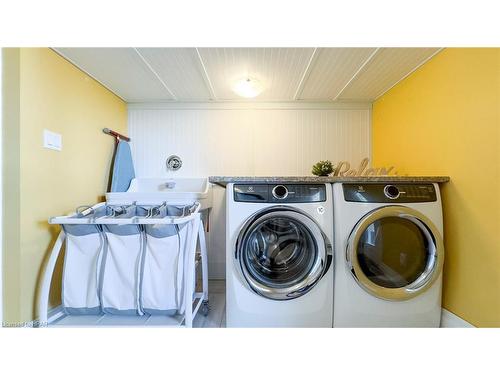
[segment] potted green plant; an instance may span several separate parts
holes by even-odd
[[[320,161],[313,165],[312,170],[312,174],[318,176],[327,176],[334,172],[334,167],[331,161],[327,160],[323,161]]]

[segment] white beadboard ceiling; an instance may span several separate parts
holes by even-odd
[[[217,99],[224,100],[237,100],[242,99],[232,91],[231,84],[246,77],[254,77],[262,83],[264,90],[257,98],[264,101],[292,100],[302,77],[304,71],[315,48],[204,48],[199,50],[202,59],[213,87]]]
[[[246,101],[277,102],[300,101],[325,102],[371,102],[381,95],[437,53],[440,48],[54,48],[55,51],[80,68],[127,102],[131,103],[154,102],[175,102]],[[236,81],[246,77],[257,78],[265,89],[256,99],[245,99],[238,96],[231,89]]]

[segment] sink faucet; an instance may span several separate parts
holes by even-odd
[[[165,187],[168,189],[174,189],[176,185],[176,182],[174,181],[169,181],[165,183]]]

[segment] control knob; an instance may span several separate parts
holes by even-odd
[[[396,199],[400,196],[400,192],[399,190],[396,186],[392,185],[386,185],[384,188],[384,195],[390,199]]]
[[[272,193],[275,198],[278,199],[285,199],[288,195],[288,189],[283,185],[277,185],[272,189]]]

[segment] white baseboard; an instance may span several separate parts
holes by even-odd
[[[441,328],[474,328],[476,327],[449,311],[443,308],[442,310],[441,321]]]

